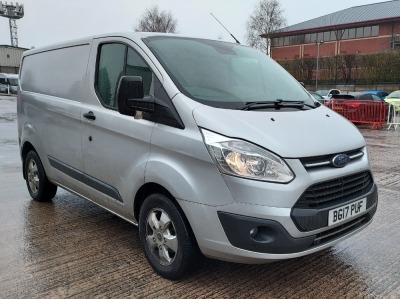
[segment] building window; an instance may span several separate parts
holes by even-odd
[[[349,38],[349,29],[344,29],[346,30],[342,30],[342,38],[340,39],[345,40]]]
[[[316,41],[318,42],[322,40],[324,40],[324,33],[323,32],[319,32],[318,34],[317,32],[317,37]]]
[[[379,33],[379,26],[372,26],[371,31],[371,36],[377,36]]]
[[[293,45],[304,43],[304,35],[297,35],[293,36],[290,36],[290,44]]]
[[[284,37],[284,44],[285,46],[289,45],[289,41],[290,41],[288,36],[286,37]]]
[[[349,33],[349,34],[348,38],[351,39],[352,39],[356,37],[356,29],[354,28],[350,28],[352,29],[348,29]]]
[[[335,41],[336,39],[336,31],[331,31],[330,34],[330,39],[331,41]]]
[[[356,38],[360,38],[373,36],[377,36],[379,33],[379,26],[365,26],[367,27],[352,28],[340,30],[323,32],[313,33],[309,34],[288,36],[287,37],[273,38],[272,40],[272,44],[274,47],[292,45],[312,43],[323,41],[327,42],[328,41],[344,40]]]
[[[363,28],[364,27],[359,27],[361,28],[356,28],[356,38],[360,38],[364,37]]]
[[[369,27],[364,27],[364,37],[370,37],[371,35],[372,30],[371,26],[367,26]]]
[[[318,34],[314,33],[310,35],[311,41],[311,43],[313,43],[317,41],[317,35]]]

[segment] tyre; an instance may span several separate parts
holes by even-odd
[[[146,198],[141,208],[139,216],[139,230],[140,242],[145,253],[146,258],[154,270],[156,272],[163,277],[172,280],[178,279],[194,270],[201,261],[203,257],[199,249],[189,225],[179,210],[169,198],[161,194],[152,194]]]
[[[41,202],[51,200],[55,195],[57,191],[57,186],[48,181],[43,167],[39,157],[35,151],[30,151],[27,155],[24,162],[24,168],[27,187],[30,194],[33,200]]]

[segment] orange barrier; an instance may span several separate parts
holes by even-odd
[[[386,124],[387,108],[387,103],[383,101],[363,100],[337,100],[333,99],[328,105],[329,108],[340,114],[349,120],[354,123],[358,123],[371,124],[373,129]]]

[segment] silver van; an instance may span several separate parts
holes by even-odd
[[[360,231],[370,223],[377,208],[378,194],[371,171],[365,142],[357,128],[344,118],[320,104],[287,72],[264,54],[246,46],[218,41],[152,33],[120,33],[92,37],[26,51],[23,55],[20,73],[20,91],[18,95],[18,130],[24,177],[31,197],[37,201],[47,201],[55,196],[59,186],[101,206],[138,227],[141,245],[151,266],[163,277],[176,280],[200,265],[203,256],[237,263],[265,263],[307,255],[331,246]]]

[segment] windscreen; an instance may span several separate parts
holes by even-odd
[[[18,86],[18,79],[16,78],[8,78],[8,80],[10,84],[10,85],[14,86]]]
[[[314,93],[316,93],[322,96],[327,96],[329,94],[329,90],[318,90]]]
[[[163,66],[182,93],[204,104],[216,107],[236,109],[242,107],[244,103],[281,100],[286,101],[303,101],[310,105],[314,105],[314,101],[297,81],[278,64],[264,54],[254,49],[239,45],[217,41],[176,37],[148,37],[143,40]]]
[[[400,91],[395,91],[391,93],[386,97],[389,98],[400,98]]]

